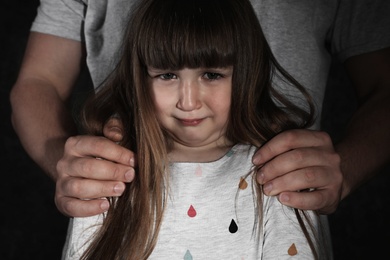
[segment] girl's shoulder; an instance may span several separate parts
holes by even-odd
[[[226,157],[230,158],[231,157],[242,160],[245,159],[250,161],[251,163],[252,159],[253,155],[254,155],[258,148],[252,145],[248,144],[236,144],[229,150],[225,156]]]
[[[246,144],[238,143],[232,147],[230,151],[236,152],[239,153],[247,153],[254,154],[257,149],[258,149],[257,147],[250,144]]]

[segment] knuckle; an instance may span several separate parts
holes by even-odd
[[[307,200],[306,196],[302,193],[291,193],[290,198],[290,203],[292,207],[299,209],[305,209],[308,203]]]
[[[264,173],[269,173],[271,176],[276,170],[275,166],[272,161],[267,163],[260,169],[260,170],[261,173],[266,174]]]
[[[300,162],[304,160],[305,156],[304,151],[303,151],[299,149],[297,149],[293,150],[290,154],[291,156],[291,160],[294,162]]]
[[[79,138],[76,136],[72,136],[68,138],[65,143],[65,151],[69,151],[72,147],[76,146],[79,141]]]
[[[339,154],[337,153],[333,153],[331,156],[331,159],[338,167],[341,163],[341,158]]]
[[[74,208],[72,201],[68,198],[63,196],[56,196],[54,200],[56,206],[58,210],[62,213],[67,216],[71,216]]]
[[[100,185],[99,187],[99,190],[100,194],[109,195],[110,193],[110,195],[114,192],[111,192],[115,189],[111,186],[113,185],[109,185],[108,184],[104,185]]]
[[[99,187],[99,190],[101,194],[107,194],[107,190],[109,189],[106,189],[105,185],[103,185]]]
[[[323,131],[320,131],[316,132],[316,135],[319,140],[323,143],[330,144],[332,143],[332,140],[329,134]]]
[[[122,173],[120,169],[118,168],[120,167],[114,167],[111,172],[112,172],[112,178],[115,180],[123,179],[120,177],[122,177]]]
[[[77,197],[82,198],[83,196],[83,190],[81,182],[76,179],[72,179],[65,183],[64,191],[65,189],[66,193],[67,194],[71,194],[72,197]]]
[[[57,163],[56,166],[56,170],[59,176],[63,174],[64,174],[65,168],[66,168],[64,159],[60,159]]]
[[[318,210],[322,209],[326,207],[326,202],[321,194],[316,194],[314,193],[309,195],[312,196],[306,203],[307,208],[314,210]]]
[[[64,190],[66,190],[66,187],[67,183],[66,185],[67,179],[65,178],[58,178],[55,184],[55,198],[61,198],[59,197],[63,196]]]
[[[88,174],[93,172],[94,164],[97,161],[93,160],[79,160],[79,165],[83,176],[88,176],[91,174]]]
[[[314,170],[311,168],[306,168],[302,171],[304,171],[305,180],[307,183],[311,183],[315,182],[316,178],[316,176]]]
[[[96,152],[95,153],[99,154],[106,149],[105,140],[105,139],[101,137],[97,137],[92,143],[91,141],[91,149]]]
[[[299,197],[298,201],[297,202],[298,208],[303,209],[307,208],[309,204],[308,197],[307,199],[307,194],[304,195]]]
[[[119,157],[121,162],[130,162],[132,155],[129,151],[128,153],[128,150],[126,150],[122,148],[121,147]]]
[[[273,154],[273,150],[271,145],[267,145],[267,144],[263,146],[262,146],[260,150],[257,152],[259,153],[261,157],[271,154]]]
[[[59,202],[60,206],[60,208],[62,208],[65,213],[68,214],[71,212],[72,212],[73,208],[73,205],[70,200],[64,200]]]
[[[317,199],[319,202],[318,208],[321,209],[325,209],[327,208],[331,205],[330,200],[331,200],[330,197],[325,194],[326,193],[319,192],[317,195]]]
[[[297,137],[297,131],[295,130],[290,130],[283,133],[284,144],[286,147],[290,147],[291,145],[292,144],[293,144]]]

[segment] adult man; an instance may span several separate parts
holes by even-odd
[[[336,209],[338,202],[374,174],[376,170],[388,161],[390,152],[389,121],[385,119],[390,110],[389,101],[390,38],[388,34],[390,22],[384,20],[390,8],[387,1],[329,1],[325,3],[301,1],[290,4],[283,1],[265,1],[252,1],[275,56],[285,69],[309,89],[320,112],[330,61],[329,49],[343,62],[358,94],[360,107],[353,116],[343,140],[334,147],[328,135],[322,132],[307,130],[285,132],[277,136],[261,148],[254,159],[255,164],[263,165],[258,174],[258,180],[263,183],[266,194],[279,196],[279,200],[286,205],[304,209],[318,209],[323,213],[330,213]],[[64,0],[60,1],[42,0],[38,16],[34,24],[19,77],[11,96],[14,126],[27,152],[57,183],[56,202],[60,211],[69,216],[85,216],[97,214],[108,209],[108,202],[103,199],[94,199],[110,196],[119,196],[125,188],[124,182],[130,182],[134,177],[134,154],[105,138],[81,136],[65,139],[77,133],[66,105],[85,58],[95,87],[99,86],[115,64],[115,54],[118,48],[127,14],[131,8],[129,1],[88,1]],[[109,129],[118,122],[114,120],[107,125],[106,135],[112,139],[120,138],[120,128]],[[311,193],[294,191],[308,188],[316,188]],[[319,130],[319,119],[314,128]],[[106,159],[96,161],[96,157]]]

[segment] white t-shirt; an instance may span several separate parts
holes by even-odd
[[[186,259],[248,259],[314,259],[308,244],[295,215],[294,210],[279,203],[276,197],[263,196],[263,219],[261,231],[257,236],[258,226],[256,224],[258,220],[255,205],[257,198],[252,181],[252,175],[248,176],[252,169],[252,157],[256,148],[248,145],[236,145],[227,154],[217,161],[202,163],[174,163],[171,167],[169,194],[164,215],[163,221],[156,246],[149,259]],[[85,218],[74,218],[71,223],[66,246],[64,250],[64,260],[78,259],[85,249],[93,235],[99,228],[103,219],[103,215]],[[312,211],[307,211],[316,230],[316,236],[324,232],[326,240],[320,241],[321,245],[330,245],[326,219],[324,217],[321,230],[319,221]],[[327,249],[331,257],[331,249]],[[325,259],[323,253],[321,259]]]

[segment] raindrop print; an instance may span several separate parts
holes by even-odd
[[[296,248],[295,243],[293,243],[288,250],[288,254],[291,256],[294,256],[298,254],[296,253],[298,253]]]
[[[229,232],[232,233],[236,233],[238,231],[238,227],[235,221],[234,220],[233,218],[232,220],[229,227]]]
[[[188,216],[192,218],[196,216],[197,214],[197,213],[193,206],[191,205],[187,212]]]
[[[189,250],[187,250],[185,256],[184,254],[184,258],[182,259],[187,260],[193,260],[193,258]]]
[[[245,190],[248,186],[248,184],[246,180],[242,177],[241,178],[239,183],[239,187],[241,190]]]
[[[229,150],[226,155],[228,157],[230,157],[234,155],[234,151],[230,150]]]
[[[202,168],[198,165],[196,169],[195,174],[197,177],[202,177]]]

